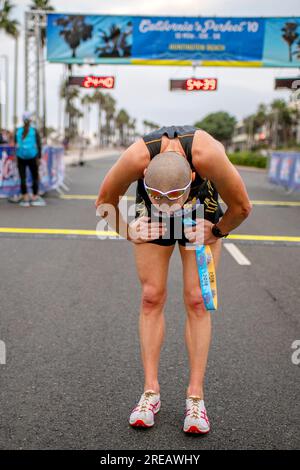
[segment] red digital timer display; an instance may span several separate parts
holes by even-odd
[[[203,78],[199,79],[195,78],[188,78],[185,83],[185,87],[187,91],[213,91],[217,89],[217,79],[215,78]]]
[[[82,86],[86,88],[107,88],[109,89],[114,88],[114,77],[112,76],[86,76],[83,81]]]
[[[113,89],[115,85],[115,77],[113,76],[93,76],[90,75],[86,76],[73,76],[69,77],[69,81],[68,84],[72,86],[77,86],[82,87],[87,89],[94,88],[98,88]]]
[[[170,91],[177,91],[181,90],[186,91],[217,91],[218,79],[216,78],[196,78],[192,77],[187,79],[170,79]]]

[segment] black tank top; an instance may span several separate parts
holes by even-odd
[[[180,142],[191,168],[195,173],[195,179],[191,184],[191,188],[189,196],[186,202],[195,201],[195,198],[200,197],[202,190],[204,190],[207,179],[203,179],[196,171],[192,162],[192,145],[195,132],[200,129],[187,125],[185,126],[173,126],[163,127],[143,136],[143,139],[149,151],[151,159],[161,152],[161,141],[163,136],[166,136],[170,139],[179,138]],[[151,202],[144,187],[143,179],[138,179],[137,192],[145,201],[147,206],[151,207]]]

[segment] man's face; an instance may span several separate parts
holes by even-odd
[[[159,200],[152,197],[148,194],[148,196],[150,200],[152,205],[158,210],[167,214],[171,214],[176,211],[178,210],[184,205],[188,198],[190,193],[191,186],[189,186],[184,193],[179,199],[173,200],[168,199],[166,196],[162,196]],[[195,175],[194,171],[193,173],[192,171],[191,176],[192,181],[194,181]],[[146,174],[147,169],[144,170],[144,171],[144,177]]]
[[[158,210],[167,214],[171,214],[181,208],[187,200],[190,192],[190,186],[186,191],[183,196],[176,200],[171,201],[165,196],[162,197],[159,201],[149,196],[149,198],[154,207]]]

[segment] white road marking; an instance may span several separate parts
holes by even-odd
[[[236,245],[232,243],[226,243],[223,245],[231,255],[236,261],[238,264],[243,265],[251,265],[251,263],[244,255]]]

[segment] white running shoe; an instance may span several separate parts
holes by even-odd
[[[152,427],[154,424],[154,416],[160,409],[161,404],[160,399],[160,394],[155,392],[151,390],[147,390],[142,394],[140,399],[138,403],[132,411],[129,418],[129,422],[131,426],[138,427]]]
[[[41,196],[39,196],[35,199],[31,199],[30,204],[30,205],[35,207],[42,206],[46,206],[46,202],[44,200]]]
[[[30,207],[30,202],[27,200],[22,199],[19,203],[20,206],[25,207]]]
[[[210,424],[207,415],[206,410],[203,399],[201,399],[198,397],[191,396],[186,399],[186,407],[184,425],[183,430],[187,433],[196,433],[205,434],[210,431]]]

